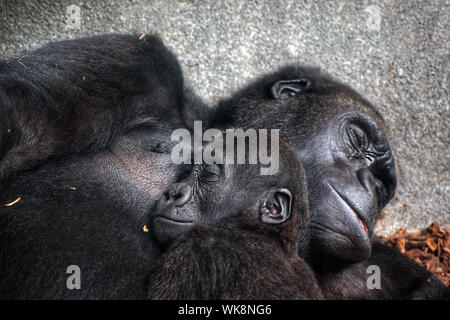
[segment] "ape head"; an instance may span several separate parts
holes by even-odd
[[[371,244],[376,217],[394,195],[396,184],[396,178],[394,160],[386,137],[384,124],[381,116],[370,103],[355,91],[313,68],[290,66],[256,81],[227,100],[220,103],[209,125],[215,128],[229,128],[280,129],[280,135],[294,150],[304,166],[308,182],[310,208],[312,217],[311,228],[312,241],[310,254],[316,258],[331,258],[349,262],[363,261],[371,254]]]
[[[157,35],[148,35],[142,38],[137,35],[118,35],[112,34],[50,43],[26,55],[11,58],[0,62],[0,189],[5,179],[12,178],[21,172],[35,168],[55,158],[60,158],[74,153],[83,154],[96,151],[110,145],[114,138],[138,127],[166,126],[173,129],[183,127],[182,105],[192,94],[188,92],[188,97],[184,96],[184,87],[181,67],[173,53],[168,50]],[[191,103],[202,103],[196,100]]]
[[[173,185],[160,199],[152,215],[154,233],[159,243],[166,245],[194,226],[200,224],[212,224],[226,217],[239,213],[234,219],[239,220],[239,226],[252,228],[263,225],[261,232],[273,232],[286,243],[291,243],[292,248],[297,248],[298,243],[307,243],[307,223],[309,215],[306,180],[304,170],[294,153],[286,143],[280,140],[279,157],[279,169],[277,173],[272,175],[260,175],[260,166],[252,164],[227,164],[223,165],[215,164],[210,165],[204,164],[194,165],[191,173],[183,180]],[[284,223],[287,219],[291,223]]]
[[[235,164],[213,165],[195,165],[189,177],[171,187],[167,194],[162,197],[154,213],[153,229],[159,239],[171,244],[152,271],[149,283],[149,299],[235,299],[320,299],[322,294],[312,270],[298,254],[300,246],[308,243],[307,234],[308,210],[306,177],[303,169],[295,154],[285,143],[281,143],[279,150],[279,171],[272,175],[262,175],[258,165]],[[169,241],[181,235],[176,241]]]

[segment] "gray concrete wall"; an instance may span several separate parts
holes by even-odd
[[[354,87],[377,105],[386,118],[390,131],[392,146],[396,153],[400,174],[400,183],[396,197],[385,210],[385,218],[380,221],[377,231],[388,235],[403,225],[415,231],[435,221],[450,228],[449,197],[449,104],[448,81],[449,55],[449,1],[423,1],[390,0],[386,1],[282,1],[270,0],[248,1],[155,0],[107,1],[38,1],[0,0],[0,57],[7,57],[35,48],[49,41],[113,32],[136,32],[155,31],[161,34],[166,43],[178,56],[188,80],[201,96],[211,103],[241,87],[250,79],[286,63],[305,63],[319,66]],[[81,29],[68,29],[65,21],[66,7],[73,4],[81,8]]]

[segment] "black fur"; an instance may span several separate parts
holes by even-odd
[[[22,170],[35,167],[50,158],[56,158],[66,154],[91,152],[107,146],[115,137],[138,125],[151,125],[156,124],[174,128],[183,127],[183,108],[185,96],[182,71],[175,57],[156,35],[148,35],[142,38],[137,35],[108,35],[51,43],[28,54],[3,60],[0,65],[0,180]],[[186,89],[188,100],[192,94],[190,90]],[[197,99],[192,103],[202,103]]]
[[[284,299],[288,300],[303,299],[320,299],[322,295],[312,271],[306,263],[295,254],[286,251],[276,234],[265,233],[254,225],[248,225],[247,216],[251,212],[243,211],[237,215],[226,218],[214,225],[208,226],[200,225],[195,227],[184,235],[163,255],[161,263],[150,277],[149,299],[228,299],[237,300]]]
[[[431,273],[401,253],[396,249],[390,248],[375,240],[373,246],[372,255],[365,261],[355,264],[344,264],[324,265],[320,272],[316,272],[320,286],[327,299],[385,299],[396,300],[400,299],[429,300],[446,300],[450,299],[450,290],[436,277]],[[375,265],[379,267],[381,272],[380,289],[368,289],[367,284],[368,275],[366,271],[370,265]]]
[[[185,96],[181,69],[174,55],[166,48],[158,37],[150,35],[140,39],[138,35],[109,35],[49,44],[24,56],[6,60],[0,63],[0,129],[1,135],[0,180],[3,185],[0,197],[0,298],[53,299],[103,298],[125,299],[146,297],[149,271],[159,253],[150,236],[154,229],[148,225],[149,233],[143,231],[147,215],[155,200],[182,174],[183,168],[173,164],[170,157],[171,147],[170,135],[173,129],[185,126],[183,121],[184,103],[200,101],[192,95]],[[78,265],[81,269],[81,290],[68,290],[66,269],[71,265]],[[4,206],[19,198],[21,200],[12,206]]]

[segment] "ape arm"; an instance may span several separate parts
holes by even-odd
[[[397,250],[389,247],[379,242],[375,242],[371,256],[365,264],[369,264],[379,265],[382,271],[384,278],[393,285],[393,290],[392,294],[394,299],[450,299],[450,290],[438,279],[430,272],[416,263],[408,257],[402,254]]]
[[[449,299],[450,295],[450,290],[438,279],[427,270],[396,250],[378,242],[375,242],[370,258],[362,262],[355,264],[351,264],[325,272],[317,272],[317,276],[319,280],[320,286],[327,298],[332,299],[441,299]],[[366,272],[367,268],[372,265],[376,265],[380,268],[381,276],[381,289],[368,289],[367,284],[367,280],[370,275]]]

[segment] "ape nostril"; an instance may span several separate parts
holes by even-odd
[[[180,193],[180,188],[178,184],[169,190],[168,194],[168,198],[173,201],[175,201],[179,199],[182,195]]]
[[[179,183],[175,185],[168,191],[166,197],[167,195],[168,202],[172,202],[177,206],[182,206],[190,200],[192,195],[192,191],[190,185],[185,183]]]
[[[366,190],[369,194],[376,195],[376,184],[375,179],[372,173],[367,169],[361,169],[357,171],[357,177],[360,183]]]

